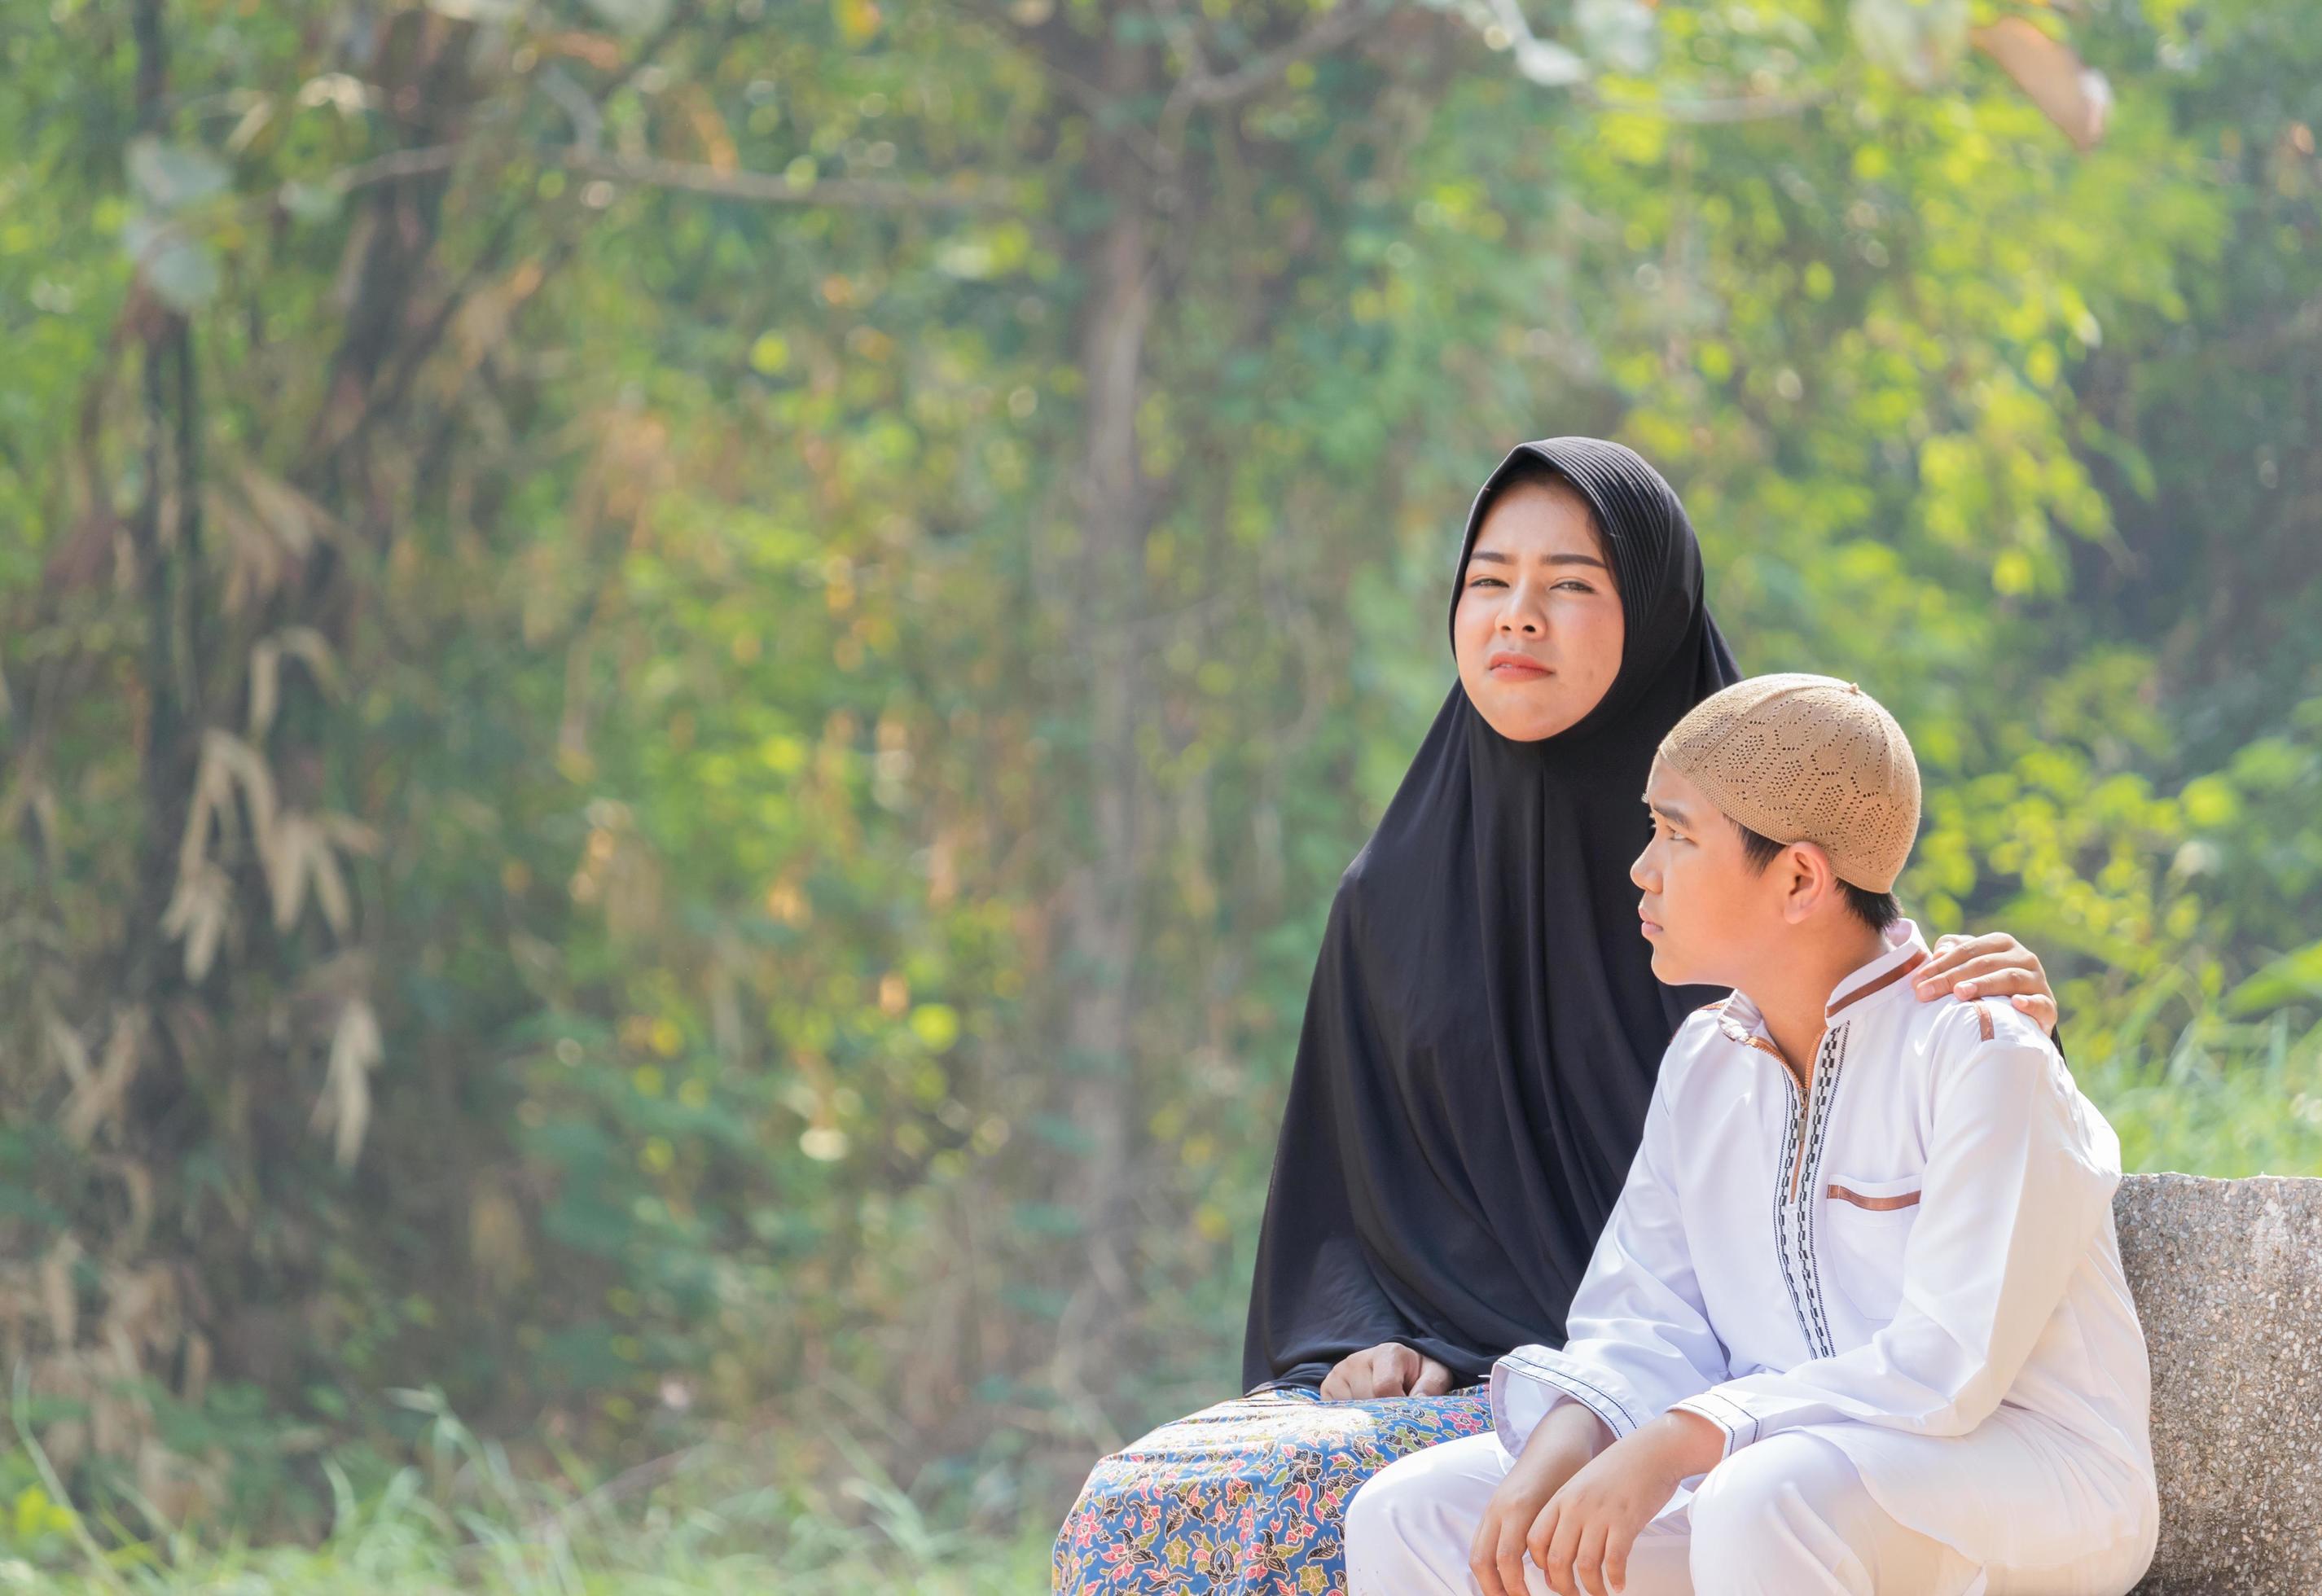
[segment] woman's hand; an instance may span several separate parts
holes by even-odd
[[[1612,1438],[1611,1432],[1593,1412],[1576,1403],[1565,1403],[1551,1410],[1534,1431],[1513,1467],[1492,1495],[1471,1541],[1468,1566],[1484,1596],[1529,1596],[1524,1564],[1528,1544],[1550,1500]]]
[[[2007,933],[1993,933],[1971,937],[1954,934],[1941,937],[1933,944],[1932,956],[1914,980],[1915,991],[1923,1002],[1949,994],[1966,999],[2008,997],[2015,1008],[2034,1018],[2052,1036],[2060,1018],[2057,1001],[2038,956]]]
[[[1558,1596],[1613,1596],[1625,1586],[1628,1557],[1637,1537],[1667,1503],[1684,1479],[1712,1470],[1722,1458],[1724,1439],[1712,1423],[1691,1413],[1672,1409],[1614,1444],[1569,1479],[1540,1512],[1526,1543],[1531,1558]]]
[[[1321,1384],[1320,1395],[1328,1401],[1445,1394],[1451,1389],[1453,1375],[1447,1366],[1398,1343],[1385,1343],[1354,1354],[1340,1361]]]

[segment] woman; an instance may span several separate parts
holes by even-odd
[[[1658,743],[1693,705],[1741,675],[1705,604],[1699,550],[1678,496],[1644,461],[1621,445],[1569,437],[1521,445],[1490,478],[1471,508],[1453,591],[1449,629],[1459,677],[1372,838],[1341,880],[1317,961],[1259,1245],[1245,1352],[1245,1397],[1166,1427],[1099,1465],[1059,1536],[1054,1571],[1058,1592],[1178,1591],[1257,1596],[1344,1591],[1341,1513],[1362,1480],[1403,1453],[1489,1427],[1482,1394],[1467,1391],[1512,1345],[1563,1339],[1565,1309],[1633,1155],[1660,1055],[1683,1016],[1722,993],[1663,988],[1652,977],[1626,869],[1644,825],[1640,796]],[[1919,981],[1921,994],[2007,995],[2049,1025],[2054,1007],[2037,961],[2005,936],[1943,943]]]

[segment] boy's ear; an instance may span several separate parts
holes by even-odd
[[[1787,876],[1784,906],[1786,920],[1793,924],[1801,923],[1830,900],[1837,889],[1838,880],[1827,854],[1817,844],[1801,841],[1787,846],[1775,865]]]

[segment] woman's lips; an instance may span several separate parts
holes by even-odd
[[[1663,928],[1659,924],[1644,916],[1641,911],[1641,929],[1643,935],[1649,938],[1660,932]]]
[[[1504,679],[1523,680],[1536,679],[1553,673],[1544,664],[1525,655],[1505,651],[1492,653],[1487,660],[1487,673]]]

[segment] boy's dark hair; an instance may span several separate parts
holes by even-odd
[[[1874,931],[1883,931],[1903,917],[1899,902],[1893,891],[1872,892],[1841,880],[1839,883],[1847,908]],[[1753,870],[1761,872],[1779,855],[1786,844],[1774,841],[1727,816],[1742,835],[1746,858]]]

